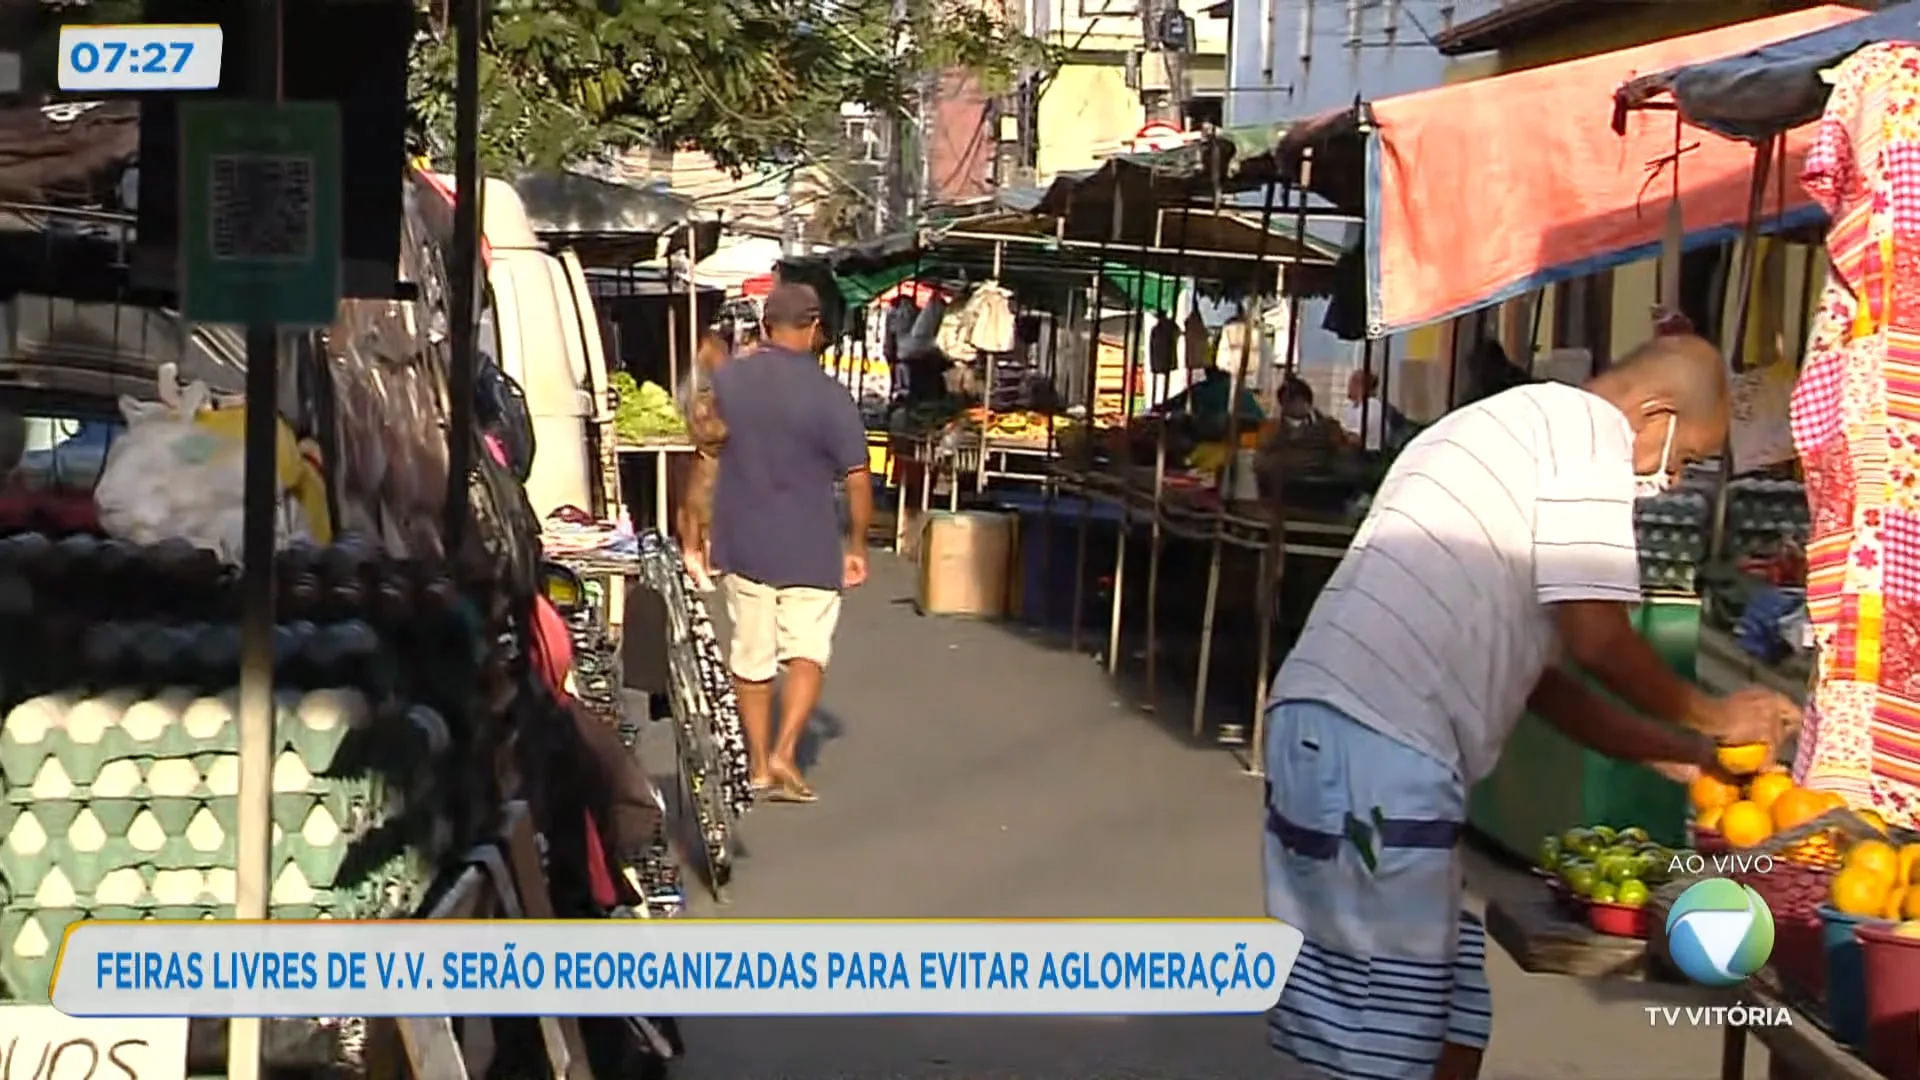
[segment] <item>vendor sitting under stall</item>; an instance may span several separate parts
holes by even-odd
[[[1230,404],[1234,399],[1234,375],[1218,366],[1208,366],[1201,378],[1185,390],[1161,403],[1151,414],[1162,417],[1188,415],[1194,418],[1196,428],[1208,434],[1224,434],[1227,427]],[[1239,411],[1242,422],[1250,426],[1260,424],[1267,415],[1257,394],[1243,385],[1239,389]]]

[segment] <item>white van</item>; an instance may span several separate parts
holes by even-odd
[[[504,180],[486,179],[481,207],[486,291],[482,309],[479,348],[522,388],[534,430],[535,455],[525,486],[533,508],[542,519],[558,507],[570,505],[603,516],[612,502],[600,455],[613,444],[611,393],[601,332],[583,268],[573,252],[550,253],[536,236],[518,193]],[[453,178],[434,174],[428,179],[452,204]]]

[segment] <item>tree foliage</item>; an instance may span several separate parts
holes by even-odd
[[[495,0],[481,59],[482,154],[489,171],[560,167],[637,146],[699,148],[732,170],[798,160],[847,102],[887,112],[909,107],[926,75],[956,68],[974,73],[991,92],[1050,62],[1045,48],[967,0],[907,0],[897,20],[894,0]],[[452,33],[432,11],[415,50],[410,92],[424,148],[439,161],[452,157],[454,55]]]

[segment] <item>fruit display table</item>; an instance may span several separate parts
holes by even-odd
[[[1540,837],[1557,835],[1577,825],[1641,826],[1660,844],[1684,846],[1687,805],[1684,788],[1639,765],[1620,762],[1586,750],[1534,715],[1523,714],[1496,770],[1473,790],[1469,805],[1469,825],[1510,855],[1532,862]],[[1691,597],[1648,598],[1636,613],[1636,627],[1674,671],[1693,680],[1701,635],[1699,601]]]
[[[1646,941],[1598,933],[1585,923],[1570,919],[1544,892],[1540,896],[1497,899],[1487,902],[1484,920],[1487,934],[1526,972],[1536,974],[1559,974],[1587,978],[1644,979],[1647,950]]]
[[[1808,1080],[1888,1080],[1884,1076],[1830,1037],[1820,1025],[1799,1011],[1793,1009],[1793,1025],[1748,1026],[1728,1024],[1724,1031],[1720,1077],[1738,1080],[1746,1076],[1746,1054],[1749,1035],[1767,1048],[1775,1075]],[[1790,1008],[1776,992],[1756,979],[1736,990],[1736,1004],[1756,1009]]]

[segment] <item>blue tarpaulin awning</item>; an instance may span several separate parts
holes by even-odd
[[[1686,122],[1724,136],[1756,143],[1819,118],[1831,90],[1821,75],[1863,47],[1880,42],[1920,42],[1920,3],[1904,3],[1860,18],[1738,54],[1633,79],[1616,91],[1615,130],[1624,130],[1624,112],[1669,98]]]

